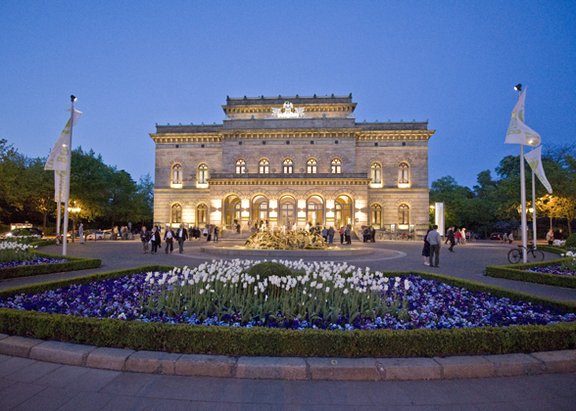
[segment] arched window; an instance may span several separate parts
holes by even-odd
[[[199,165],[197,175],[197,185],[202,186],[207,186],[208,184],[208,166],[203,163]]]
[[[409,206],[405,204],[401,204],[398,208],[398,224],[401,225],[409,225],[410,223],[410,210]]]
[[[238,174],[245,174],[246,172],[246,162],[242,159],[240,159],[236,161],[235,169],[235,173]]]
[[[286,174],[292,174],[293,172],[293,161],[290,159],[285,159],[283,162],[283,173]]]
[[[270,171],[269,161],[267,159],[263,159],[259,161],[259,166],[258,170],[259,174],[268,174]]]
[[[401,188],[408,188],[410,185],[410,171],[408,163],[404,162],[403,162],[399,164],[398,181],[398,187]]]
[[[382,182],[382,168],[380,164],[378,163],[373,163],[371,164],[370,173],[371,183],[374,184],[381,184]]]
[[[171,206],[170,221],[173,224],[182,222],[182,206],[179,204],[174,204]]]
[[[171,173],[171,187],[174,188],[182,188],[182,165],[178,163],[177,163],[173,165],[172,164]]]
[[[341,174],[342,172],[342,163],[340,159],[333,159],[331,162],[331,173],[334,174]]]
[[[317,172],[317,162],[316,160],[312,158],[307,161],[307,165],[306,172],[309,174],[316,174]]]
[[[208,208],[206,204],[199,204],[196,209],[196,225],[197,227],[201,227],[207,224],[208,222]]]

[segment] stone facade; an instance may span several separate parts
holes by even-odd
[[[214,224],[226,230],[239,225],[243,230],[260,223],[289,228],[308,224],[338,227],[350,223],[357,230],[366,225],[395,232],[423,232],[428,225],[429,215],[428,173],[428,140],[435,132],[427,128],[427,122],[356,122],[353,113],[356,106],[351,96],[332,96],[322,97],[260,97],[228,98],[222,107],[226,117],[221,125],[156,125],[156,133],[149,134],[155,143],[155,172],[154,219],[156,224],[199,226]]]

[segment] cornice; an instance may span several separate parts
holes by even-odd
[[[190,133],[150,133],[150,136],[156,144],[167,144],[190,143],[205,143],[209,142],[218,143],[222,141],[222,133],[200,133],[196,134]]]
[[[356,139],[359,141],[372,141],[395,140],[429,140],[435,132],[435,130],[377,130],[373,131],[365,130],[356,134]]]
[[[157,144],[202,143],[219,143],[225,140],[236,139],[252,139],[261,140],[265,139],[270,140],[279,139],[304,139],[317,138],[315,139],[354,138],[359,142],[366,141],[376,141],[415,140],[428,141],[434,134],[436,130],[358,130],[354,128],[346,128],[324,129],[309,128],[307,129],[277,129],[271,130],[251,129],[233,130],[209,133],[204,132],[200,133],[150,133],[150,137]]]
[[[249,178],[235,179],[231,178],[219,179],[208,179],[209,185],[212,186],[268,186],[349,186],[366,186],[370,183],[370,178],[311,178],[307,179],[293,178],[259,178]]]

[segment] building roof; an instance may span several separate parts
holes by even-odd
[[[245,97],[231,97],[227,96],[226,101],[226,106],[260,105],[282,105],[285,101],[289,101],[294,104],[337,104],[341,103],[348,104],[352,104],[352,93],[346,96],[337,96],[333,94],[324,96],[319,96],[315,94],[312,96],[281,96],[283,95],[273,96]]]

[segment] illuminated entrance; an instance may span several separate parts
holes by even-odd
[[[340,227],[349,224],[353,224],[353,202],[351,198],[346,195],[340,195],[335,201],[335,221],[336,227]]]
[[[318,196],[312,196],[308,198],[306,210],[307,222],[313,226],[318,225],[316,224],[323,225],[324,223],[324,203],[322,198]]]
[[[293,197],[289,196],[285,196],[280,199],[279,204],[279,212],[278,225],[285,226],[288,230],[293,226],[296,221],[296,201]]]
[[[223,204],[224,218],[224,225],[228,228],[232,228],[235,224],[235,220],[238,224],[241,220],[241,201],[239,197],[234,195],[230,195],[225,199]]]

